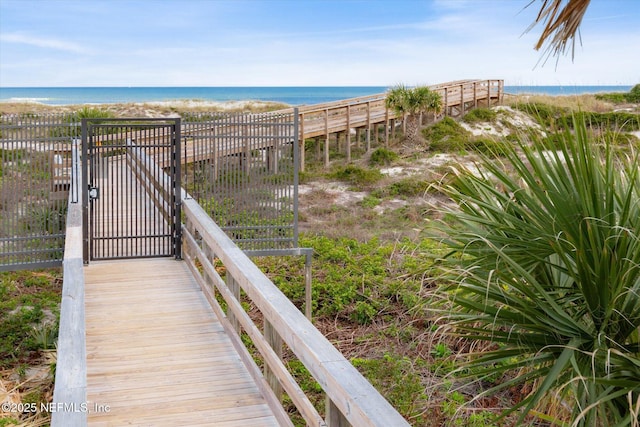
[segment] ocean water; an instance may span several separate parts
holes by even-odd
[[[220,102],[229,101],[254,100],[278,102],[294,106],[308,105],[386,92],[387,86],[351,86],[349,87],[50,87],[0,87],[0,102],[38,102],[50,105],[94,104],[148,102],[188,100]],[[628,92],[632,86],[505,86],[505,93],[518,94],[522,93],[556,95],[572,95],[603,92]]]

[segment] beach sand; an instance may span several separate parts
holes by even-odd
[[[184,113],[211,112],[259,112],[274,111],[288,108],[291,106],[280,103],[250,100],[217,102],[212,101],[180,100],[170,101],[135,103],[93,104],[71,105],[50,105],[34,102],[0,102],[0,114],[49,113],[67,113],[77,111],[87,107],[100,109],[111,113],[117,117],[148,117],[152,118],[167,117],[177,117]]]

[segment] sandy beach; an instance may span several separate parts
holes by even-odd
[[[177,117],[184,113],[211,112],[215,111],[226,112],[261,112],[274,111],[287,108],[290,106],[282,103],[250,100],[226,101],[221,102],[193,100],[174,100],[170,101],[158,101],[138,103],[83,104],[73,105],[49,105],[37,102],[0,102],[0,114],[47,113],[65,113],[77,111],[86,107],[95,108],[110,112],[117,117]]]

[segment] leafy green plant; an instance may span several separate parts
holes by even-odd
[[[629,93],[627,94],[626,98],[628,102],[639,103],[640,103],[640,84],[635,84],[637,85],[633,86]]]
[[[79,138],[81,135],[81,128],[80,123],[83,118],[94,119],[107,118],[114,118],[114,114],[107,110],[96,107],[84,106],[79,110],[66,116],[63,120],[64,124],[60,126],[54,127],[50,130],[50,137],[66,137]],[[93,122],[97,123],[98,121]]]
[[[425,388],[422,384],[421,379],[412,369],[413,365],[420,365],[425,363],[422,359],[412,360],[407,358],[386,353],[380,358],[375,359],[355,358],[351,359],[351,363],[389,400],[391,404],[407,417],[416,421],[422,426],[427,420],[422,406],[427,399]]]
[[[430,141],[430,150],[435,151],[446,152],[462,150],[472,135],[466,130],[455,120],[447,116],[438,122],[424,129],[422,133],[425,138]]]
[[[34,343],[38,349],[43,350],[50,350],[55,348],[57,342],[58,334],[58,325],[49,323],[44,323],[44,324],[37,326],[32,327],[30,335]]]
[[[398,154],[395,152],[382,147],[380,147],[373,151],[369,161],[372,166],[390,165],[394,161],[398,159]]]
[[[465,144],[465,148],[471,151],[479,152],[491,157],[499,156],[503,156],[506,148],[505,145],[509,144],[509,142],[505,140],[485,137],[481,138],[477,137],[468,140]]]
[[[365,208],[373,208],[381,204],[381,199],[371,195],[366,195],[360,203],[361,206]]]
[[[408,119],[406,128],[407,138],[413,142],[419,142],[420,136],[420,126],[418,114],[423,111],[438,113],[442,108],[442,98],[438,93],[431,91],[427,86],[419,86],[412,88],[402,85],[397,85],[388,92],[385,102],[387,107],[395,111],[397,116]]]
[[[464,122],[469,123],[489,122],[492,123],[496,121],[498,116],[496,111],[488,108],[474,108],[464,115],[462,119]]]
[[[640,84],[636,84],[628,93],[618,92],[597,94],[595,95],[596,99],[604,100],[615,103],[622,103],[626,102],[635,103],[640,103]]]
[[[339,166],[331,175],[333,178],[351,183],[351,184],[364,187],[372,184],[378,181],[383,177],[379,170],[364,168],[353,165]]]
[[[573,426],[611,425],[618,426],[636,425],[640,398],[640,176],[638,155],[621,154],[608,143],[597,144],[591,139],[586,122],[576,118],[552,147],[539,141],[506,150],[504,162],[485,158],[481,161],[486,175],[461,174],[455,185],[444,190],[459,204],[455,225],[442,224],[443,240],[453,251],[444,260],[450,283],[444,290],[450,298],[446,314],[459,336],[495,343],[494,349],[477,355],[464,368],[481,380],[497,373],[512,373],[510,378],[480,394],[478,398],[512,387],[527,386],[533,390],[504,415],[520,410],[520,422],[534,409],[546,407],[544,402],[555,401],[571,409],[570,420]]]
[[[390,196],[399,196],[410,197],[422,195],[428,190],[432,183],[426,180],[412,178],[408,178],[404,178],[389,185],[387,191]]]

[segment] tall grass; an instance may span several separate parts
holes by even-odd
[[[444,289],[450,298],[445,312],[457,335],[492,343],[491,350],[474,356],[463,371],[479,381],[502,375],[503,381],[481,393],[479,397],[515,387],[532,390],[504,415],[520,411],[520,421],[535,411],[546,412],[545,418],[570,426],[637,426],[640,409],[640,182],[638,155],[616,150],[611,141],[595,141],[584,120],[574,119],[573,126],[563,126],[565,130],[551,147],[538,140],[530,144],[522,142],[506,150],[502,159],[482,159],[483,177],[461,172],[455,184],[444,190],[459,204],[459,209],[451,213],[458,219],[453,225],[442,225],[443,239],[453,251],[443,260],[450,284]],[[568,408],[563,411],[552,411],[553,406]]]

